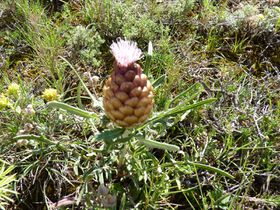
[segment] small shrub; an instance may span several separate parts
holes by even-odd
[[[79,25],[71,29],[67,35],[66,36],[67,44],[70,48],[72,52],[78,59],[80,58],[85,64],[90,65],[90,64],[97,67],[101,64],[100,60],[98,59],[101,53],[100,51],[100,47],[104,42],[104,41],[99,34],[93,27],[91,28],[87,28],[83,26]]]

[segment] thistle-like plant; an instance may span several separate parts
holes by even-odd
[[[154,101],[153,98],[153,89],[151,84],[146,75],[142,73],[142,69],[140,65],[135,62],[141,58],[142,51],[137,47],[135,42],[126,41],[121,39],[117,42],[112,44],[111,47],[112,52],[115,58],[114,70],[104,86],[104,96],[103,103],[106,114],[113,122],[122,127],[131,127],[146,121],[152,110]]]
[[[62,58],[70,67],[75,73],[91,99],[94,106],[106,112],[104,113],[94,113],[71,106],[62,102],[52,101],[48,103],[48,107],[60,108],[79,116],[90,119],[100,119],[102,115],[106,114],[115,124],[121,127],[106,130],[95,136],[95,140],[103,140],[111,150],[114,145],[128,141],[135,138],[149,147],[156,148],[165,149],[173,151],[179,150],[178,146],[172,145],[167,143],[152,140],[154,136],[149,134],[154,127],[159,125],[166,130],[185,117],[188,111],[200,106],[213,102],[213,98],[191,104],[192,100],[198,97],[202,91],[201,85],[195,84],[172,99],[166,101],[165,110],[155,112],[151,115],[154,102],[153,97],[153,89],[159,88],[164,81],[164,77],[161,77],[152,82],[149,81],[146,75],[142,73],[142,68],[135,62],[140,59],[142,54],[141,50],[137,46],[135,42],[120,39],[111,45],[111,50],[115,58],[114,70],[104,86],[104,90],[103,103],[94,96],[89,90],[73,66],[64,58]],[[183,98],[194,91],[194,93],[187,98]]]

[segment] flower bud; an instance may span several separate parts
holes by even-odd
[[[135,62],[140,59],[142,54],[141,50],[137,47],[135,42],[126,41],[119,39],[117,43],[113,43],[110,47],[115,58],[114,71],[106,82],[103,91],[104,94],[103,103],[106,114],[113,122],[122,127],[132,127],[144,122],[149,116],[152,111],[154,101],[153,98],[153,88],[146,75],[142,73],[142,68]]]

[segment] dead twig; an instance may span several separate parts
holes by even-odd
[[[77,199],[74,193],[71,194],[67,196],[66,196],[60,200],[56,202],[54,202],[54,203],[50,201],[49,203],[50,207],[50,209],[54,210],[59,208],[59,207],[71,205],[75,204],[77,201]]]

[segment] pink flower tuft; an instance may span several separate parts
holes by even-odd
[[[113,42],[110,47],[111,49],[111,51],[115,58],[118,63],[124,66],[126,66],[130,64],[135,62],[141,58],[142,52],[137,46],[137,43],[132,41],[123,40],[120,38],[116,40],[118,41],[117,42]]]

